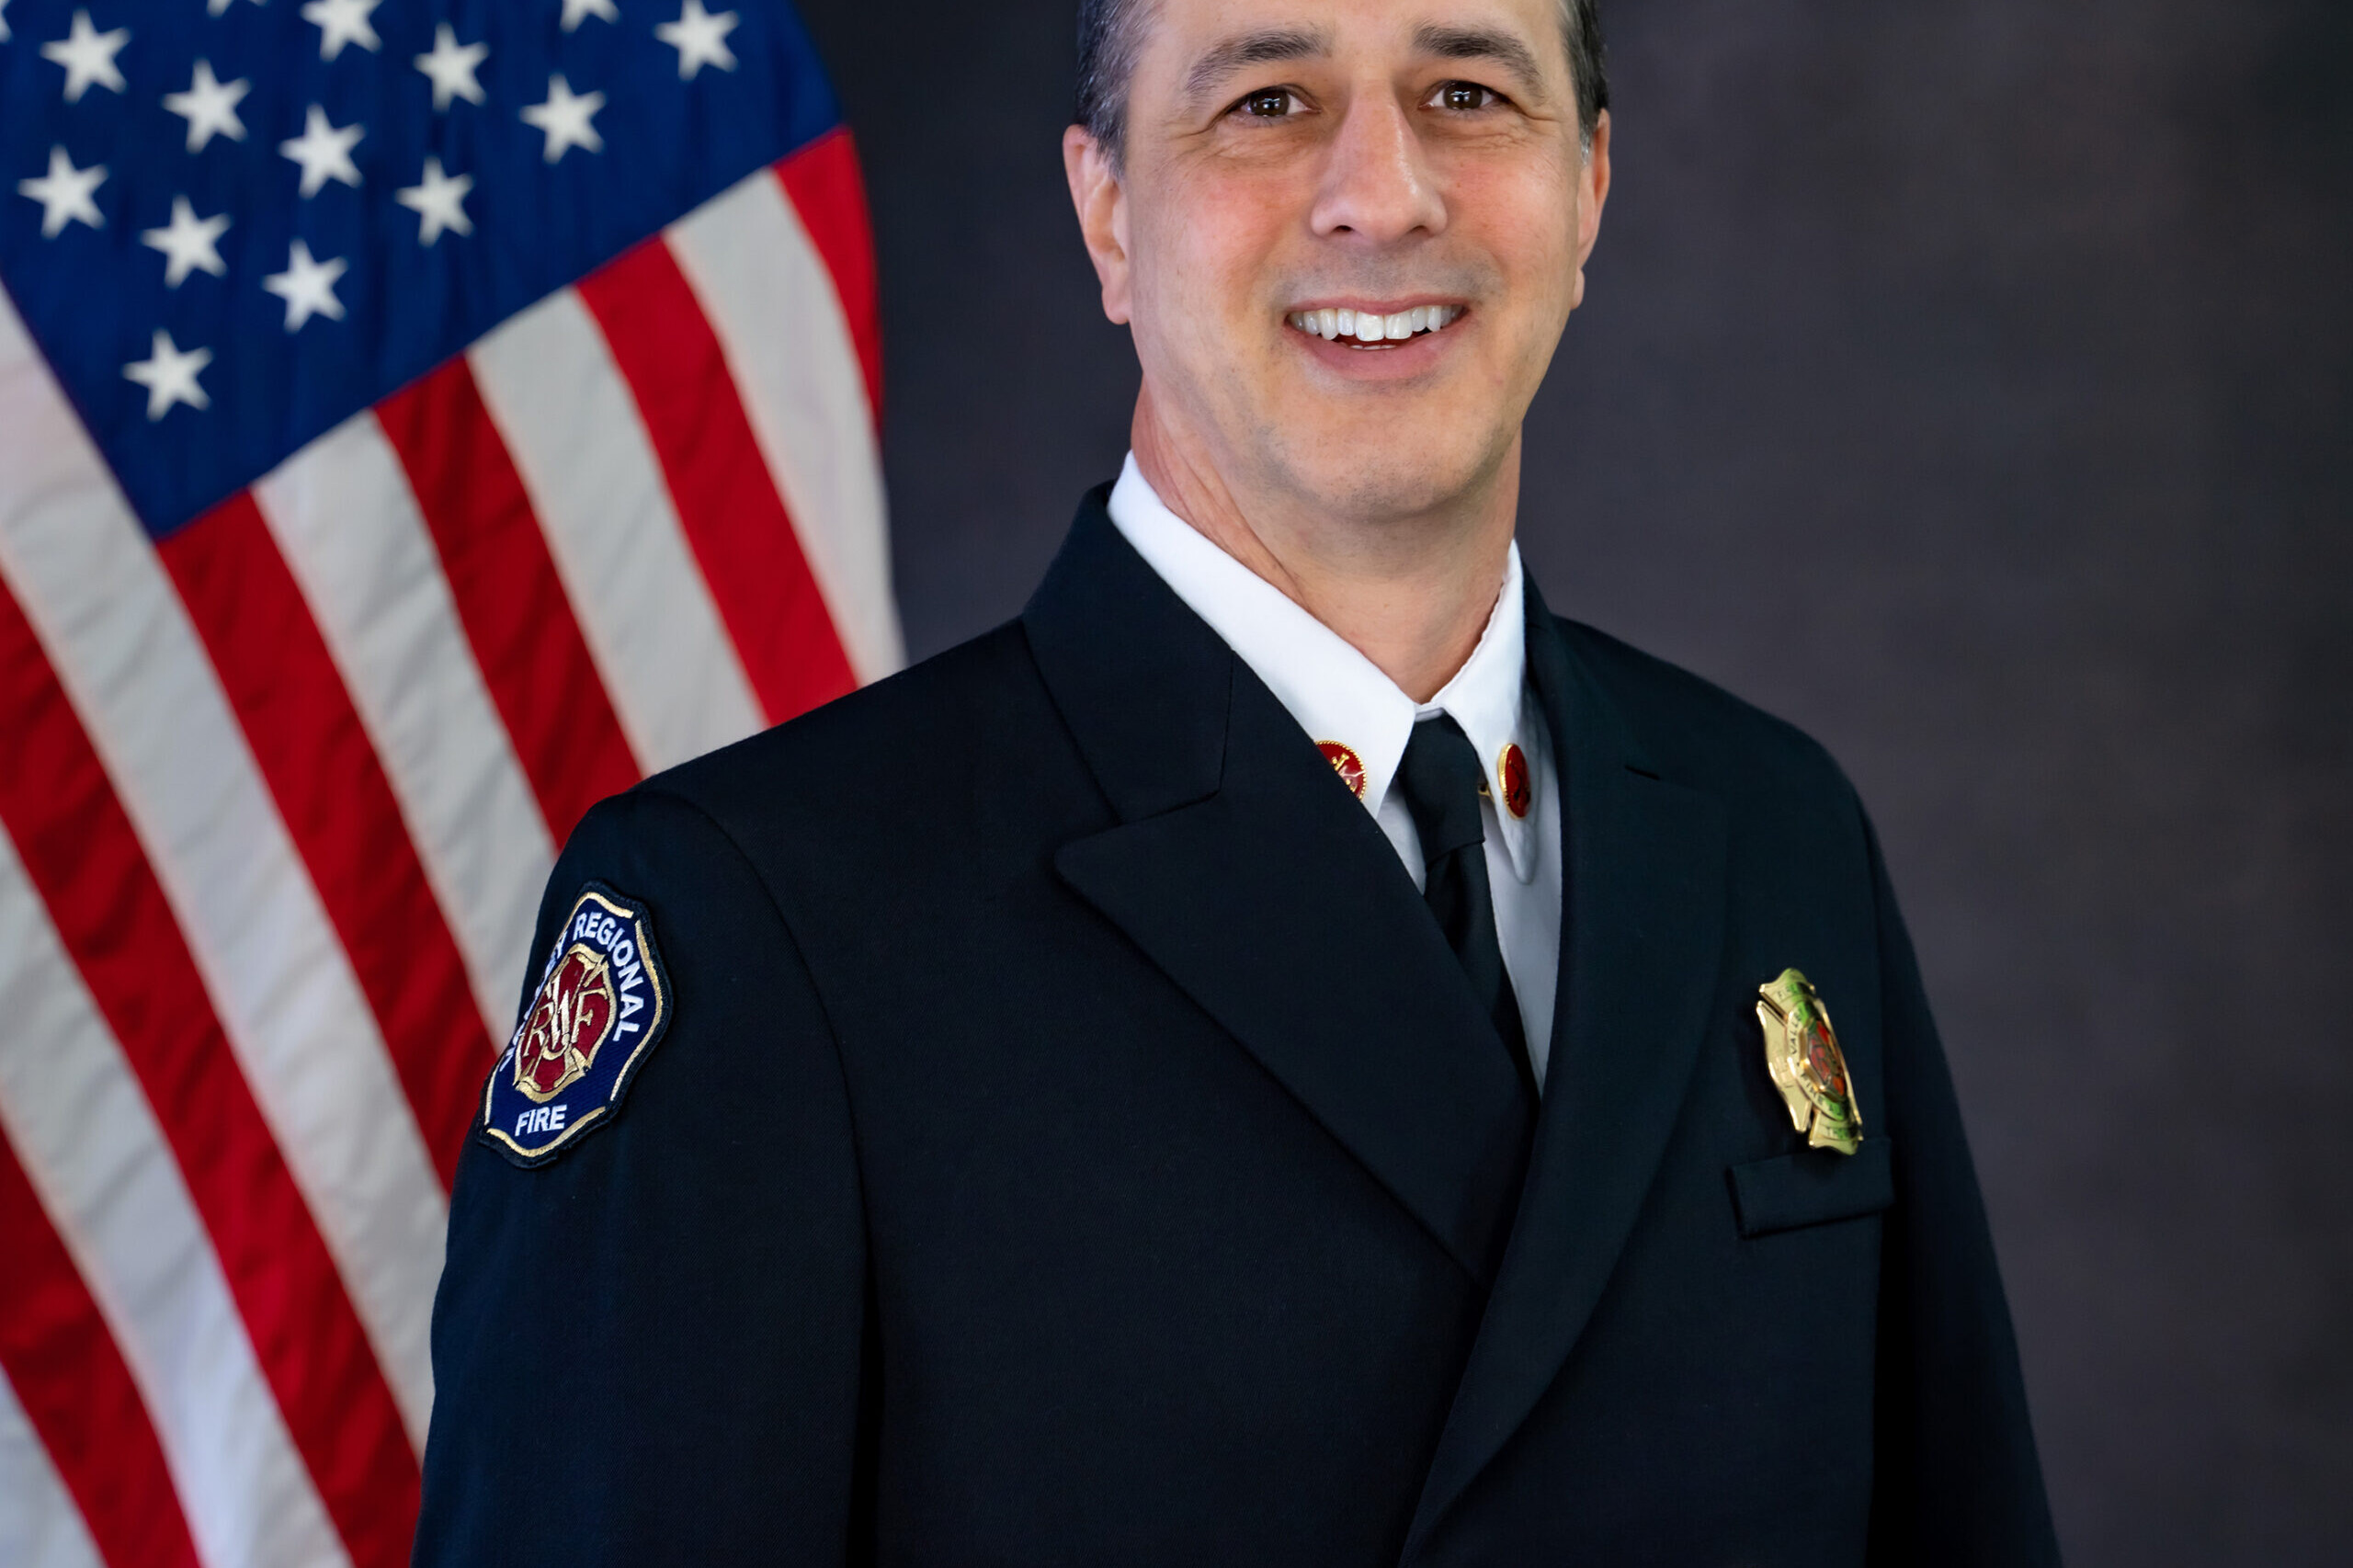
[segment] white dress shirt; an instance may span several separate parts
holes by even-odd
[[[1544,1081],[1557,986],[1563,879],[1562,822],[1556,798],[1558,772],[1542,716],[1526,680],[1524,597],[1519,553],[1514,542],[1500,593],[1476,648],[1450,680],[1427,704],[1417,704],[1354,646],[1168,510],[1130,455],[1108,500],[1109,516],[1120,533],[1176,595],[1230,645],[1314,741],[1347,745],[1362,764],[1365,786],[1360,796],[1419,889],[1427,872],[1418,835],[1402,796],[1390,790],[1415,722],[1443,713],[1451,714],[1486,765],[1490,789],[1482,803],[1485,856],[1501,946],[1540,1086]],[[1529,814],[1517,818],[1499,805],[1496,771],[1506,747],[1517,744],[1526,756],[1531,787]]]

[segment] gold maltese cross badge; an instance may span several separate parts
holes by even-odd
[[[1813,985],[1797,969],[1787,969],[1775,980],[1762,986],[1756,1010],[1762,1028],[1768,1069],[1798,1131],[1808,1133],[1808,1145],[1854,1154],[1862,1142],[1862,1125],[1847,1067],[1827,1014]]]

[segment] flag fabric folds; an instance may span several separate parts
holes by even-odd
[[[0,0],[0,1560],[12,1565],[394,1568],[406,1561],[432,1394],[428,1329],[451,1175],[483,1076],[511,1028],[540,885],[567,832],[596,798],[886,674],[900,663],[874,422],[880,373],[871,247],[856,156],[808,38],[775,0]]]

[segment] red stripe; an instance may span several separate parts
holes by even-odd
[[[31,1187],[6,1134],[0,1130],[0,1256],[6,1256],[9,1284],[0,1301],[0,1366],[81,1515],[102,1560],[112,1568],[196,1568],[197,1555],[153,1427],[123,1358],[92,1297]]]
[[[403,463],[439,553],[460,621],[554,838],[561,845],[590,804],[631,787],[642,775],[594,664],[518,473],[462,357],[378,404],[377,418]]]
[[[877,274],[868,202],[851,135],[847,125],[826,133],[780,162],[775,170],[831,276],[864,371],[871,405],[879,424],[882,391],[881,331]]]
[[[471,1123],[474,1088],[497,1049],[475,1005],[457,945],[430,889],[383,767],[301,593],[249,493],[241,493],[161,545],[158,551],[198,629],[275,800],[371,1006],[423,1137],[447,1187]]]
[[[69,954],[142,1085],[207,1228],[251,1340],[295,1443],[357,1568],[400,1568],[405,1562],[418,1500],[418,1471],[395,1404],[323,1239],[240,1071],[205,987],[133,828],[16,599],[0,585],[0,712],[9,715],[9,744],[0,746],[0,824],[9,833]]]
[[[635,397],[683,528],[768,720],[779,722],[849,691],[857,683],[751,426],[718,340],[670,250],[658,236],[622,255],[578,285]]]

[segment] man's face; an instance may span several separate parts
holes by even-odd
[[[1608,182],[1607,130],[1586,156],[1557,0],[1158,0],[1148,11],[1129,102],[1124,176],[1088,183],[1074,142],[1074,182],[1111,318],[1130,322],[1153,401],[1199,442],[1228,483],[1356,516],[1405,517],[1443,506],[1501,469],[1581,288]]]

